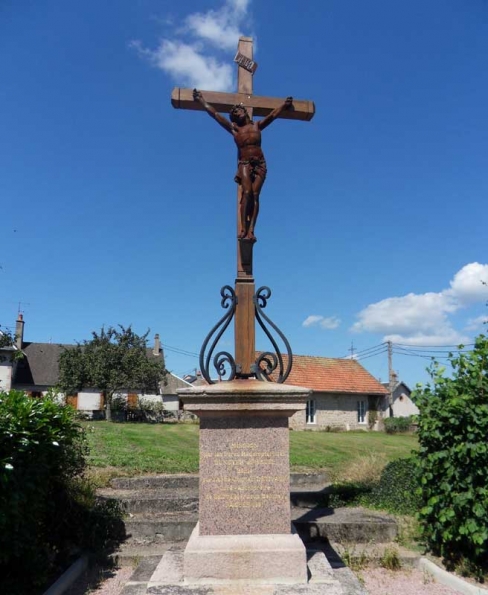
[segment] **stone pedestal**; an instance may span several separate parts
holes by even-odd
[[[186,408],[200,417],[200,505],[199,522],[190,539],[184,554],[184,576],[187,583],[227,582],[244,583],[305,583],[307,579],[306,554],[304,545],[296,534],[292,533],[289,494],[289,417],[305,407],[311,391],[307,389],[251,380],[238,380],[177,391]]]

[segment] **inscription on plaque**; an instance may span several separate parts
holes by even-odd
[[[276,427],[260,428],[228,428],[226,432],[227,441],[219,441],[219,431],[204,428],[210,420],[202,420],[200,452],[200,522],[202,534],[289,533],[290,517],[289,490],[289,456],[288,429],[282,426],[282,419],[276,418]],[[209,518],[209,526],[205,523]]]
[[[241,53],[237,51],[234,61],[241,67],[253,74],[256,70],[258,65],[255,61],[245,56]]]

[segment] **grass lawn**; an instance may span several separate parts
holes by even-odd
[[[198,473],[198,436],[199,426],[195,424],[160,424],[114,423],[99,421],[81,423],[86,428],[90,448],[89,463],[96,475],[114,476],[118,473],[126,475],[149,473]],[[412,435],[390,435],[378,432],[342,432],[338,433],[322,432],[292,431],[290,435],[290,454],[292,470],[313,470],[326,469],[334,476],[340,476],[340,471],[359,458],[366,455],[378,458],[385,463],[391,460],[409,455],[412,450],[417,448],[417,438]]]

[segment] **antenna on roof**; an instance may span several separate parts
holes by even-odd
[[[20,314],[24,312],[23,308],[22,310],[21,307],[23,305],[31,305],[30,303],[26,302],[18,301],[18,314]]]

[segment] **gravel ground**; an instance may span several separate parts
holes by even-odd
[[[367,568],[356,573],[364,585],[370,595],[459,595],[459,592],[454,590],[435,581],[432,576],[425,572],[417,569],[413,569],[398,571],[391,571],[380,568]],[[124,567],[107,571],[94,570],[80,578],[65,595],[119,595],[133,571],[133,567]]]
[[[358,577],[364,582],[364,586],[371,595],[458,595],[459,592],[454,590],[435,581],[433,577],[426,572],[416,569],[397,571],[392,571],[379,568],[363,569],[357,573]]]

